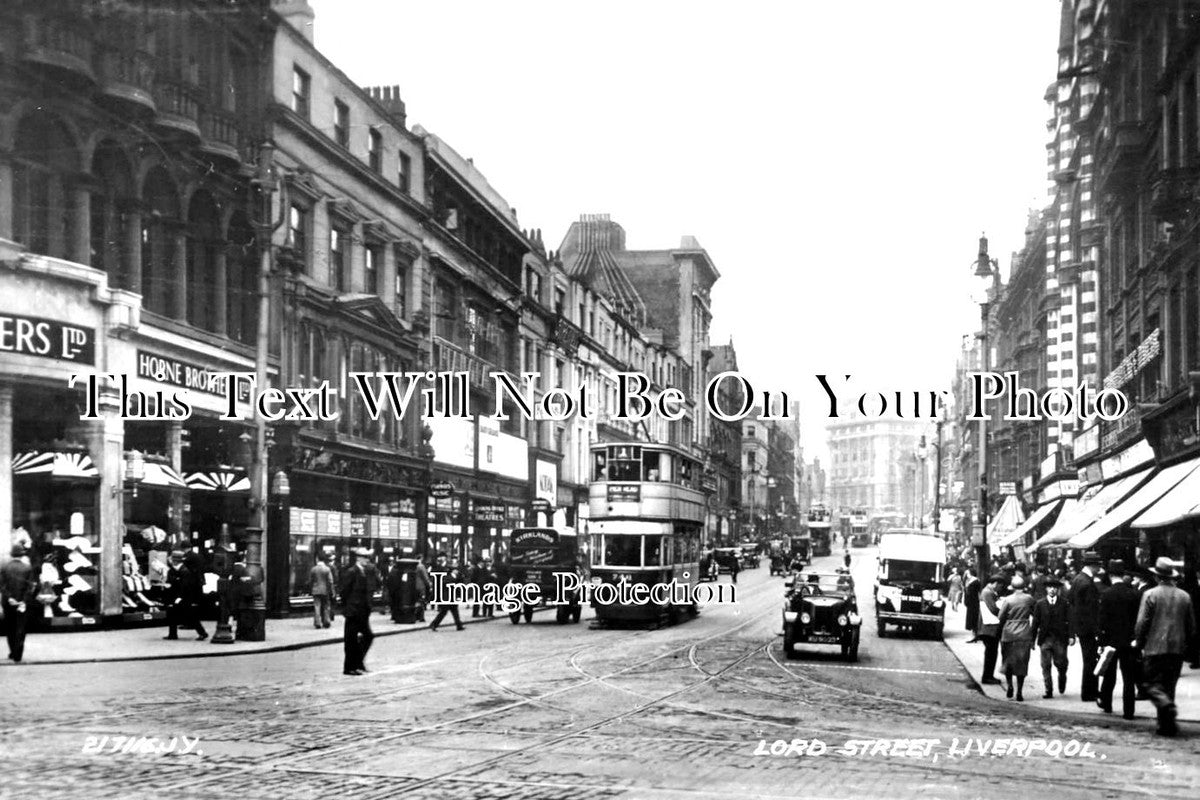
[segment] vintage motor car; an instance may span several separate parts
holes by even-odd
[[[760,566],[759,546],[755,543],[751,542],[741,542],[740,549],[741,565],[742,569],[754,569]]]
[[[736,562],[741,569],[741,552],[739,548],[735,547],[720,547],[715,549],[713,557],[720,573],[728,573],[733,571],[733,566]]]
[[[888,623],[937,638],[942,639],[946,604],[941,589],[946,553],[945,540],[939,535],[908,529],[897,529],[881,533],[878,554],[879,563],[874,595],[878,635],[883,638]]]
[[[787,592],[783,609],[784,631],[784,652],[788,659],[796,658],[796,646],[803,644],[824,644],[840,646],[842,657],[851,662],[857,661],[862,619],[859,613],[853,579],[846,570],[835,573],[806,571],[798,573],[785,581]]]

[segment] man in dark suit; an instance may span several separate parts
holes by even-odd
[[[374,590],[372,575],[376,574],[369,560],[371,552],[365,548],[355,548],[354,553],[356,563],[345,572],[341,589],[344,622],[344,674],[357,676],[366,673],[365,658],[374,638],[370,626],[371,601]]]
[[[37,584],[33,577],[32,567],[26,556],[27,549],[23,543],[12,544],[11,553],[12,558],[0,568],[0,602],[3,606],[6,625],[6,636],[9,649],[9,658],[15,663],[19,663],[23,657],[27,623],[32,616]]]
[[[1110,562],[1108,572],[1114,582],[1099,598],[1099,647],[1114,647],[1116,654],[1103,674],[1097,704],[1107,713],[1112,713],[1112,702],[1118,667],[1123,681],[1123,715],[1125,719],[1132,719],[1134,715],[1136,688],[1140,678],[1140,657],[1133,644],[1135,628],[1140,602],[1139,592],[1132,586],[1132,577],[1121,560]]]
[[[1098,694],[1098,680],[1094,673],[1098,657],[1097,648],[1099,605],[1099,591],[1095,578],[1101,559],[1094,553],[1084,554],[1083,565],[1079,574],[1072,580],[1069,599],[1071,612],[1071,632],[1078,640],[1081,650],[1083,669],[1081,688],[1081,700],[1094,703]]]
[[[969,642],[977,642],[977,631],[979,619],[979,597],[982,586],[981,582],[972,569],[967,569],[964,583],[965,629],[973,635]]]
[[[1064,694],[1066,689],[1068,662],[1068,647],[1076,641],[1070,634],[1069,606],[1065,598],[1060,597],[1061,585],[1053,580],[1042,583],[1046,596],[1036,602],[1033,614],[1033,638],[1041,653],[1041,665],[1044,683],[1044,699],[1053,698],[1053,684],[1052,667],[1058,670],[1058,688],[1060,694]]]

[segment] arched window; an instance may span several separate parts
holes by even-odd
[[[209,331],[217,331],[216,302],[225,303],[225,297],[217,297],[216,273],[218,249],[221,245],[219,213],[216,203],[208,192],[200,191],[194,195],[189,206],[187,236],[186,289],[186,320],[191,324]]]
[[[134,196],[131,172],[128,162],[115,143],[107,140],[99,146],[93,158],[91,172],[98,184],[92,193],[90,209],[90,265],[108,273],[110,286],[127,287],[130,256],[130,221],[129,211]]]
[[[141,237],[142,257],[142,285],[143,305],[147,310],[166,315],[171,313],[171,298],[178,294],[176,283],[176,235],[180,221],[178,197],[174,183],[163,167],[155,167],[146,177],[143,189],[145,212],[143,216]]]
[[[68,180],[69,176],[78,169],[75,144],[61,121],[48,113],[37,111],[23,118],[18,126],[13,155],[13,207],[14,238],[34,253],[69,259],[71,244],[78,220]]]

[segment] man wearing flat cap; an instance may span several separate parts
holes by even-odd
[[[1153,568],[1159,584],[1143,596],[1137,618],[1134,643],[1144,654],[1144,677],[1147,695],[1156,708],[1158,719],[1157,734],[1165,736],[1175,736],[1178,732],[1176,721],[1175,690],[1180,674],[1185,653],[1196,632],[1190,595],[1175,585],[1180,576],[1175,563],[1168,558],[1160,557]]]
[[[370,625],[371,601],[374,590],[374,569],[370,562],[371,551],[360,547],[353,550],[355,562],[344,574],[341,590],[344,622],[344,675],[359,676],[368,671],[365,666],[365,658],[374,638]]]
[[[23,657],[27,623],[32,614],[31,608],[35,596],[37,585],[33,578],[32,568],[26,556],[26,546],[20,542],[12,544],[11,553],[12,558],[0,568],[0,602],[3,606],[6,623],[6,636],[9,649],[9,659],[18,664]]]
[[[1096,553],[1085,553],[1080,573],[1072,580],[1069,597],[1071,617],[1071,634],[1077,638],[1080,646],[1083,668],[1081,699],[1085,702],[1094,702],[1098,695],[1098,680],[1094,673],[1098,657],[1099,601],[1099,589],[1094,580],[1102,561]]]
[[[1132,584],[1133,576],[1121,560],[1109,561],[1107,572],[1113,581],[1111,587],[1101,594],[1099,602],[1099,646],[1103,648],[1111,647],[1115,649],[1115,656],[1109,663],[1102,677],[1097,703],[1107,714],[1112,712],[1112,703],[1118,668],[1121,674],[1123,685],[1123,715],[1125,719],[1132,719],[1134,715],[1136,688],[1140,678],[1140,658],[1133,644],[1134,633],[1141,597]]]

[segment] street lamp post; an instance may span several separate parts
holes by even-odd
[[[926,438],[923,434],[919,441],[916,453],[919,474],[918,479],[919,502],[918,504],[919,512],[917,528],[922,531],[924,527],[925,477],[925,466],[928,453]]]
[[[981,344],[981,372],[986,373],[990,370],[990,356],[988,339],[989,307],[993,289],[999,277],[999,265],[997,260],[989,257],[987,236],[982,234],[979,241],[979,251],[975,264],[975,276],[977,283],[977,300],[981,310],[981,326],[979,336]],[[979,427],[979,522],[973,534],[973,543],[976,548],[978,569],[981,576],[989,574],[990,555],[986,537],[989,514],[988,501],[988,469],[987,426],[988,416],[980,409],[981,417],[978,421]]]
[[[937,457],[935,479],[935,493],[933,509],[933,528],[935,534],[940,532],[941,495],[942,489],[943,431],[944,419],[940,416],[936,423],[936,434],[937,440],[935,445]]]

